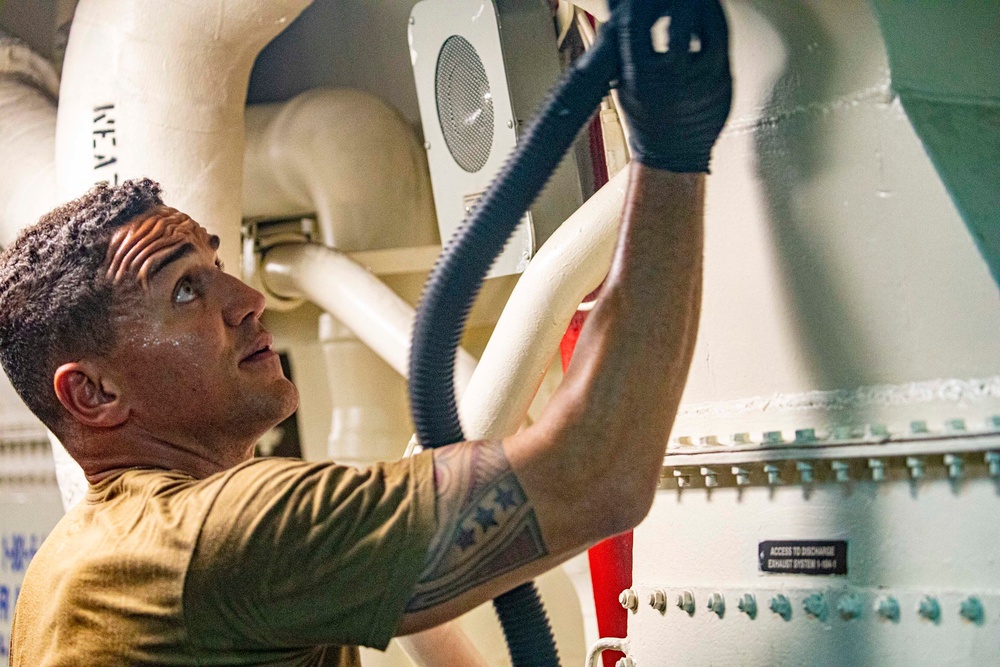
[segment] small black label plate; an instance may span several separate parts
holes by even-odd
[[[766,541],[759,543],[758,557],[760,571],[765,572],[792,574],[821,575],[847,575],[847,541],[838,540],[836,541]]]

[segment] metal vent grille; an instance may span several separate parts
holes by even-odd
[[[461,36],[453,35],[444,42],[438,56],[435,84],[438,118],[448,150],[459,166],[467,172],[474,173],[482,169],[489,157],[494,139],[494,106],[488,79],[480,57],[471,43]]]

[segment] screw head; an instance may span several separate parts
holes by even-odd
[[[739,598],[737,604],[737,608],[742,612],[748,615],[752,619],[756,618],[757,610],[757,606],[755,598],[753,595],[748,593]]]
[[[431,146],[430,142],[428,141],[427,140],[424,144],[425,151],[426,150],[430,150]]]
[[[849,464],[845,461],[832,461],[830,465],[838,482],[846,482],[850,481],[850,475]]]
[[[925,619],[936,623],[940,618],[940,606],[937,600],[930,596],[926,596],[921,599],[918,605],[918,614]]]
[[[780,474],[780,467],[769,463],[762,468],[767,476],[768,484],[773,486],[781,483]]]
[[[779,594],[771,598],[769,605],[770,610],[781,617],[786,621],[790,620],[792,612],[791,604],[788,598],[783,594]]]
[[[410,16],[409,19],[409,25],[414,25],[415,23],[415,18],[412,16]]]
[[[706,606],[708,610],[714,612],[718,617],[722,618],[725,612],[725,604],[724,599],[721,593],[716,592],[711,594]]]
[[[918,457],[911,457],[906,458],[906,464],[910,470],[910,475],[913,480],[918,480],[924,477],[926,468],[926,464],[924,460]]]
[[[964,470],[964,461],[961,455],[953,454],[945,454],[943,458],[944,463],[948,470],[948,474],[950,478],[955,479],[961,478]]]
[[[880,596],[875,604],[875,612],[882,618],[889,621],[896,622],[899,620],[900,612],[898,601],[892,596]]]
[[[976,596],[971,596],[960,603],[960,613],[961,617],[968,621],[979,625],[983,619],[983,606]]]
[[[796,462],[796,468],[800,474],[801,482],[804,484],[810,484],[814,481],[813,472],[813,466],[811,463],[803,462]]]
[[[737,485],[744,486],[750,483],[749,471],[739,466],[732,466],[731,471],[735,477]]]
[[[860,617],[862,610],[862,602],[859,596],[852,593],[842,597],[837,601],[836,609],[839,615],[845,620],[849,620]]]
[[[826,619],[828,608],[825,596],[821,593],[813,593],[805,598],[803,605],[805,611],[808,616],[818,619],[822,621]]]
[[[512,120],[508,120],[506,124],[508,128],[513,128],[514,126],[514,121]]]
[[[881,459],[872,458],[868,460],[868,465],[871,470],[872,480],[876,482],[880,482],[885,480],[885,462]]]

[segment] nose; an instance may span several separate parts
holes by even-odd
[[[239,326],[249,317],[260,319],[265,307],[265,298],[263,294],[234,277],[227,274],[223,274],[226,285],[225,292],[227,296],[223,308],[223,319],[228,326],[235,327]]]

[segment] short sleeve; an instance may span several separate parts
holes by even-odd
[[[186,576],[184,602],[190,637],[196,644],[219,650],[281,650],[323,645],[361,645],[384,649],[393,635],[422,568],[434,527],[434,485],[432,451],[397,462],[380,464],[364,469],[283,459],[256,459],[229,472],[207,514]]]

